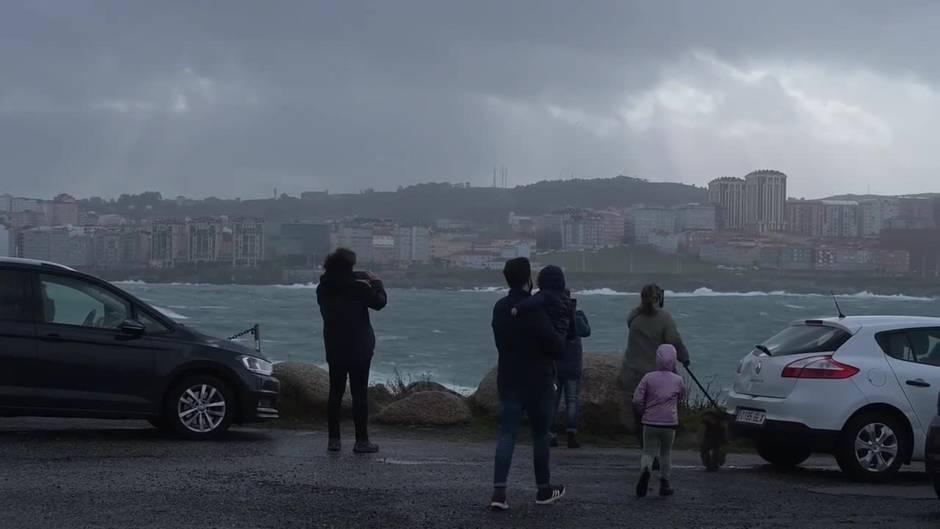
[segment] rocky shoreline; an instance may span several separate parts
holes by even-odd
[[[494,367],[481,381],[473,394],[464,396],[434,382],[420,381],[398,388],[391,388],[384,384],[376,384],[369,387],[370,414],[375,422],[386,425],[442,427],[466,425],[473,421],[496,422],[499,411],[499,403],[496,382],[496,371]],[[621,364],[615,357],[585,353],[581,391],[581,420],[579,430],[592,434],[614,434],[633,433],[632,408],[625,405],[620,377]],[[315,365],[296,362],[283,362],[275,365],[275,375],[282,383],[280,413],[285,419],[324,422],[329,389],[329,377],[327,371]],[[344,413],[351,413],[351,397],[347,390],[343,403]],[[696,422],[691,420],[689,427],[693,427]]]

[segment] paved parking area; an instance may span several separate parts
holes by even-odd
[[[553,452],[553,480],[569,487],[568,495],[556,506],[535,506],[530,446],[518,446],[511,477],[510,512],[492,513],[486,507],[490,492],[493,443],[421,437],[412,433],[376,432],[382,451],[373,456],[355,456],[349,443],[341,454],[326,453],[324,432],[257,428],[235,429],[226,441],[205,443],[185,442],[165,437],[144,423],[31,419],[0,419],[0,527],[5,529],[36,528],[312,528],[515,527],[520,528],[729,527],[940,527],[940,504],[920,467],[913,467],[890,485],[861,485],[844,480],[830,459],[816,457],[800,470],[784,474],[773,471],[751,455],[732,455],[726,468],[712,475],[701,470],[694,452],[678,452],[674,480],[677,496],[638,500],[632,495],[638,457],[637,450],[588,447],[574,452],[563,448]]]

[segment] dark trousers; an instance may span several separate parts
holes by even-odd
[[[342,403],[348,378],[351,392],[356,435],[356,441],[368,441],[368,385],[371,360],[360,364],[333,363],[329,364],[329,372],[330,382],[328,408],[328,419],[329,437],[333,439],[340,439],[340,423],[342,408]]]
[[[580,403],[579,397],[581,378],[564,378],[559,375],[555,397],[554,410],[552,416],[553,423],[557,417],[563,395],[566,403],[565,428],[566,433],[577,433],[577,429]],[[553,426],[552,430],[554,433],[555,429]]]
[[[550,486],[549,452],[550,430],[555,401],[554,389],[551,384],[541,388],[500,390],[501,418],[495,457],[494,487],[499,488],[506,487],[517,435],[522,422],[523,411],[528,414],[531,430],[533,446],[533,458],[537,487],[544,488]]]

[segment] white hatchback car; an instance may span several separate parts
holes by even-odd
[[[728,408],[733,431],[738,435],[752,438],[761,457],[779,468],[800,465],[814,452],[834,454],[841,469],[853,478],[865,480],[881,480],[895,474],[902,464],[924,459],[926,434],[936,413],[940,383],[940,318],[901,316],[863,316],[797,321],[753,350],[739,362],[733,388],[729,393]]]

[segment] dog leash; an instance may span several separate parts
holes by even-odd
[[[705,388],[700,382],[695,375],[687,365],[683,365],[683,366],[698,387],[710,402],[716,409],[721,409],[717,402],[713,399]]]

